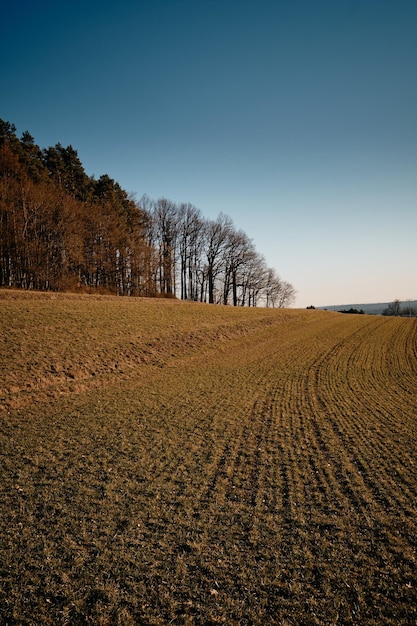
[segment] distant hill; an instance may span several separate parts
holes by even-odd
[[[388,306],[389,302],[384,302],[382,303],[352,304],[333,305],[316,307],[317,308],[330,311],[347,311],[351,309],[363,310],[365,314],[381,315]],[[409,307],[415,310],[417,309],[417,300],[413,300],[409,301],[407,300],[405,301],[401,301],[401,308],[403,311],[407,311]]]

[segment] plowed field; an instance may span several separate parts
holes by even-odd
[[[236,309],[175,302],[67,296],[56,297],[0,292],[0,477],[0,623],[6,625],[163,624],[399,625],[417,624],[417,320],[340,314],[318,311]]]

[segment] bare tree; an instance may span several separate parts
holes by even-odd
[[[232,302],[234,306],[238,306],[238,288],[243,288],[244,282],[244,277],[247,273],[247,269],[253,266],[253,262],[257,255],[256,251],[253,244],[244,231],[240,230],[236,230],[231,226],[226,247],[224,284],[223,295],[223,303],[227,304],[229,299],[230,291],[232,289]]]
[[[142,266],[140,274],[139,294],[150,297],[155,296],[157,292],[159,257],[156,245],[156,235],[155,222],[153,214],[153,202],[145,193],[139,201],[139,209],[142,215],[143,223],[144,252],[142,260]]]
[[[176,273],[176,254],[178,208],[173,202],[165,198],[160,198],[155,202],[153,211],[155,234],[155,241],[159,255],[159,288],[161,294],[170,295],[175,295],[176,289],[176,283],[175,279]]]
[[[383,311],[383,315],[392,316],[400,316],[401,314],[401,303],[399,299],[397,299],[390,303],[389,303],[388,307]]]
[[[270,307],[274,308],[277,302],[280,290],[281,290],[281,280],[273,268],[268,268],[266,278],[265,284],[264,291],[266,302],[266,307]]]
[[[201,256],[203,241],[203,221],[200,210],[195,207],[192,204],[188,203],[179,205],[177,230],[178,234],[178,244],[180,263],[180,275],[181,299],[185,299],[197,300],[197,270]]]
[[[273,268],[269,268],[267,274],[264,292],[265,292],[266,302],[266,306],[281,308],[288,306],[294,302],[296,294],[296,291],[291,283],[284,281],[278,276]]]
[[[239,267],[238,280],[239,291],[238,304],[241,306],[257,306],[258,298],[263,288],[264,284],[265,262],[263,256],[257,253],[254,248],[253,248],[246,258],[245,262]]]
[[[287,281],[283,281],[281,284],[281,289],[278,296],[278,308],[288,307],[295,301],[296,293],[297,293],[295,289],[292,284]]]
[[[205,252],[206,260],[206,273],[208,292],[208,299],[211,304],[215,302],[215,282],[225,267],[225,252],[232,223],[229,217],[221,213],[216,220],[209,220],[206,224],[205,235],[206,248]]]

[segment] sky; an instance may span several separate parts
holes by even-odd
[[[27,129],[40,147],[73,145],[88,175],[108,174],[130,193],[194,204],[207,219],[214,219],[222,212],[230,216],[236,228],[244,230],[269,266],[297,289],[296,307],[335,305],[417,299],[417,0],[90,0],[10,0],[2,7],[2,35],[0,39],[0,118],[16,125],[18,137]]]

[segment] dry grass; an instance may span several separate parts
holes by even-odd
[[[417,624],[416,556],[417,518],[416,428],[417,330],[416,320],[342,315],[317,311],[285,311],[236,309],[166,301],[28,294],[0,291],[1,330],[0,497],[0,623],[13,625],[64,624],[191,624],[374,625]]]

